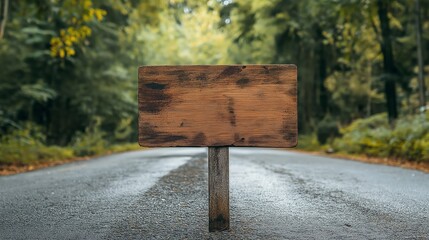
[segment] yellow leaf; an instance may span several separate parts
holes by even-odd
[[[60,58],[64,58],[65,57],[65,53],[64,49],[60,49],[59,54]]]

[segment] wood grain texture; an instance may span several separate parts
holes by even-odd
[[[141,146],[156,147],[179,146],[244,146],[267,147],[294,147],[297,143],[297,69],[295,65],[194,65],[192,66],[147,66],[139,68],[138,102],[139,106],[139,142]]]
[[[221,231],[228,230],[230,225],[229,198],[229,151],[228,147],[208,147],[208,161],[209,183],[209,232],[217,231]]]

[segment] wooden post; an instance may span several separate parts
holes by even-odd
[[[209,188],[209,232],[217,231],[221,231],[228,230],[230,225],[229,202],[229,147],[208,147],[208,166]]]

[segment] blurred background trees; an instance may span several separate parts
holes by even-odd
[[[16,1],[0,0],[0,131],[3,147],[16,140],[20,149],[24,143],[36,140],[41,145],[71,146],[82,155],[94,153],[83,149],[83,145],[106,146],[113,143],[135,142],[137,137],[137,67],[142,65],[173,64],[256,64],[294,63],[299,67],[299,120],[300,134],[311,134],[317,131],[340,136],[338,128],[346,126],[356,120],[384,113],[393,130],[397,118],[406,118],[418,114],[426,104],[424,96],[427,92],[424,86],[429,84],[427,76],[429,57],[429,1],[405,0],[303,0],[299,1],[285,0],[164,0],[26,0]]]

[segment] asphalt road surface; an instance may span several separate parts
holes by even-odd
[[[12,176],[0,177],[0,239],[303,239],[429,239],[429,174],[400,168],[335,159],[279,150],[244,148],[231,148],[230,153],[230,188],[231,230],[226,232],[208,233],[207,157],[205,148],[170,148],[124,153],[83,161]]]

